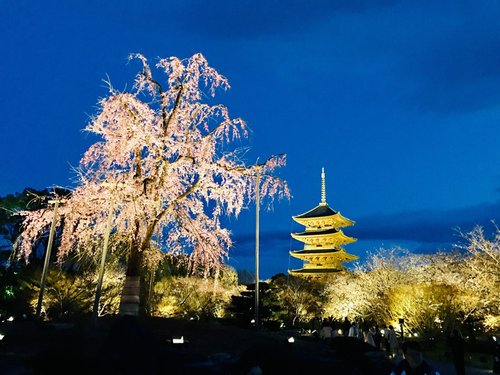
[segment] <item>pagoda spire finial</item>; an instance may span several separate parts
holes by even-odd
[[[326,200],[326,180],[325,176],[324,167],[322,167],[321,180],[321,205],[327,205]]]

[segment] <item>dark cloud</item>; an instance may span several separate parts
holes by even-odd
[[[460,238],[458,230],[469,231],[477,225],[485,227],[488,231],[493,230],[493,221],[500,223],[500,201],[494,203],[490,203],[450,210],[425,210],[401,212],[390,214],[379,214],[362,217],[356,220],[356,226],[344,229],[347,234],[364,241],[413,241],[420,244],[418,248],[422,251],[428,252],[430,248],[435,250],[439,247],[459,242]],[[260,234],[261,251],[269,257],[283,257],[288,251],[301,247],[298,243],[290,240],[290,233],[282,230],[266,232]],[[255,233],[246,233],[234,237],[235,248],[231,255],[238,257],[252,256],[255,248]]]
[[[282,257],[287,254],[290,249],[291,243],[291,237],[289,232],[281,231],[260,232],[260,253],[268,257]],[[254,256],[255,248],[255,233],[246,233],[237,235],[233,238],[234,242],[234,248],[231,252],[231,256],[241,257]]]
[[[374,240],[409,240],[424,243],[450,243],[457,242],[458,238],[457,229],[468,231],[478,224],[487,228],[492,228],[492,220],[500,222],[500,202],[485,204],[450,210],[429,210],[411,211],[388,214],[373,215],[359,218],[355,227],[355,234],[359,239]]]

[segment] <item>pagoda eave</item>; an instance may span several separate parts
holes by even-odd
[[[339,250],[334,252],[330,251],[326,252],[311,252],[307,250],[302,250],[300,251],[291,251],[290,254],[291,256],[304,261],[311,262],[315,262],[320,260],[318,259],[323,259],[327,263],[339,263],[358,260],[359,258],[358,256],[348,253],[342,250]]]
[[[324,234],[318,234],[313,232],[309,233],[305,232],[301,233],[292,233],[291,236],[295,239],[306,244],[310,245],[337,246],[352,243],[357,241],[355,238],[347,236],[340,230],[336,233]]]
[[[332,274],[341,272],[345,271],[345,267],[341,266],[343,267],[337,268],[327,268],[307,269],[301,268],[303,269],[289,270],[288,272],[291,276],[302,277],[317,279],[322,279],[327,277]]]
[[[303,217],[303,215],[292,216],[293,220],[302,225],[307,227],[322,228],[328,227],[337,228],[351,226],[355,224],[355,222],[342,216],[339,211],[333,214],[325,216],[321,216]]]

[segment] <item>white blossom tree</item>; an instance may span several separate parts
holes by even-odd
[[[109,95],[100,101],[100,112],[90,121],[85,130],[103,138],[88,149],[80,163],[78,186],[58,212],[58,224],[62,229],[58,257],[61,261],[71,252],[86,252],[97,255],[106,230],[107,217],[112,216],[112,233],[128,239],[129,253],[127,275],[120,309],[122,313],[138,314],[139,298],[139,272],[142,266],[154,266],[161,258],[160,248],[171,253],[189,253],[189,266],[192,273],[217,271],[231,247],[230,231],[221,226],[221,215],[238,215],[243,207],[254,198],[257,172],[261,177],[260,195],[271,198],[289,196],[289,190],[285,182],[273,175],[275,168],[285,164],[285,155],[272,156],[263,164],[246,166],[240,157],[241,151],[232,144],[248,135],[245,123],[240,118],[231,118],[225,106],[212,103],[216,88],[229,89],[228,80],[210,67],[203,55],[197,54],[182,60],[176,57],[159,59],[155,67],[167,76],[163,82],[153,77],[152,70],[145,57],[136,53],[129,58],[140,60],[143,69],[136,77],[133,92],[119,92],[110,87]],[[41,210],[33,212],[24,212],[24,229],[18,241],[19,254],[27,259],[35,240],[46,231],[52,219],[52,211]]]
[[[485,327],[491,330],[500,329],[500,228],[495,225],[495,231],[490,238],[484,233],[484,229],[477,225],[472,231],[465,233],[461,233],[466,242],[462,246],[470,256],[466,261],[465,267],[468,273],[464,273],[464,287],[469,291],[472,301],[476,303],[474,307],[470,309],[470,314],[477,317],[483,318]]]

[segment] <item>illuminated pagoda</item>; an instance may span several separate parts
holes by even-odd
[[[319,205],[303,214],[292,217],[294,221],[305,226],[305,231],[298,233],[292,233],[291,237],[305,244],[303,250],[290,251],[290,255],[304,261],[303,268],[295,270],[289,270],[289,274],[312,279],[323,279],[332,274],[346,269],[341,263],[357,260],[357,256],[345,252],[342,246],[356,241],[356,239],[345,235],[340,228],[353,225],[356,223],[344,217],[338,212],[329,207],[326,201],[326,190],[325,173],[323,167],[321,175],[322,180],[321,189],[321,201]]]

